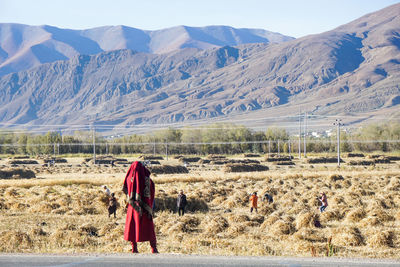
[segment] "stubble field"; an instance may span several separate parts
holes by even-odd
[[[162,174],[152,175],[156,188],[156,209],[155,222],[159,251],[163,253],[226,255],[256,255],[327,256],[356,257],[400,258],[400,161],[368,166],[352,166],[344,162],[339,170],[335,164],[310,164],[303,160],[294,160],[294,166],[282,166],[264,161],[260,156],[261,165],[270,167],[268,171],[231,173],[219,165],[192,163],[188,166],[189,174]],[[82,158],[67,158],[68,163],[60,163],[55,166],[27,165],[23,167],[35,172],[37,178],[25,179],[15,176],[8,179],[0,179],[0,252],[70,253],[81,252],[130,252],[130,244],[122,239],[125,221],[124,204],[125,197],[121,191],[123,180],[130,164],[100,165],[82,164]],[[108,218],[106,203],[107,199],[101,185],[107,185],[115,194],[121,206],[117,211],[117,218]],[[249,196],[255,190],[260,197],[266,191],[274,196],[273,204],[259,201],[258,213],[250,213]],[[175,213],[176,197],[181,188],[186,193],[189,202],[185,216],[180,217]],[[322,190],[327,193],[329,205],[322,215],[317,209],[319,204],[316,198]],[[151,248],[147,242],[139,245],[139,252],[149,253]],[[177,159],[161,160],[162,164],[176,165],[181,164]],[[1,160],[2,169],[17,168],[8,166],[6,160]],[[320,221],[321,227],[315,227],[315,221]]]

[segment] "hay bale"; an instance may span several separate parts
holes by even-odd
[[[219,155],[211,154],[206,157],[211,160],[216,160],[225,159],[226,157],[222,155]]]
[[[198,231],[198,226],[200,225],[201,221],[199,218],[193,215],[186,215],[178,218],[178,222],[171,227],[168,232],[171,234],[173,234],[177,232],[190,233]]]
[[[357,227],[353,227],[343,226],[344,227],[335,228],[331,230],[332,232],[332,243],[339,246],[359,246],[364,245],[364,238],[361,233],[359,229]]]
[[[256,164],[260,164],[260,161],[251,159],[242,159],[240,160],[231,160],[230,163],[237,163],[248,164],[252,164],[252,163]]]
[[[296,164],[292,161],[276,161],[272,164],[282,166],[292,166]]]
[[[363,227],[368,227],[381,225],[381,223],[377,217],[373,216],[369,216],[365,218],[359,222],[359,225]]]
[[[344,180],[344,177],[342,175],[338,174],[332,174],[329,178],[329,179],[331,182],[335,182],[339,181]]]
[[[340,209],[330,209],[320,214],[320,219],[321,223],[325,223],[332,221],[337,221],[342,219],[343,217],[343,216]]]
[[[315,224],[318,220],[319,222],[319,213],[313,212],[305,212],[298,215],[295,220],[296,225],[296,229],[298,230],[302,228],[311,227],[309,228],[315,227]]]
[[[207,223],[204,228],[205,231],[207,235],[212,236],[214,236],[219,233],[223,231],[230,226],[229,225],[228,221],[222,216],[220,215],[214,215],[216,216],[209,216],[204,220],[202,221],[207,222]]]
[[[211,159],[210,164],[215,165],[224,165],[230,163],[230,161],[228,160],[212,160]]]
[[[366,166],[375,165],[375,162],[372,160],[352,160],[346,164],[353,166],[357,166],[361,165],[362,166]]]
[[[259,224],[262,224],[264,222],[265,218],[263,215],[257,215],[259,214],[255,215],[252,219],[251,217],[251,221],[256,222]]]
[[[0,170],[0,179],[27,179],[34,178],[36,177],[34,172],[31,170],[24,169],[20,168],[14,168],[12,169],[8,169]]]
[[[394,247],[393,238],[394,240],[394,233],[391,231],[386,230],[382,231],[382,230],[372,228],[366,233],[367,239],[367,243],[370,247],[375,248],[385,248]]]
[[[247,153],[242,156],[249,158],[260,157],[262,156],[258,154],[257,154]]]
[[[43,159],[44,163],[52,163],[54,160],[54,163],[67,163],[67,160],[63,158],[45,158],[47,159]]]
[[[161,163],[159,161],[155,160],[151,160],[148,162],[152,165],[161,165]]]
[[[325,242],[327,241],[325,237],[322,235],[318,233],[319,232],[315,230],[310,228],[302,228],[293,235],[294,238],[298,240],[304,240],[310,242]]]
[[[183,163],[184,162],[192,163],[193,162],[197,162],[201,160],[201,158],[199,157],[182,157],[178,159],[180,160],[179,161]]]
[[[237,223],[246,222],[250,221],[250,220],[249,216],[248,216],[244,214],[230,214],[232,215],[228,216],[228,219],[230,223],[239,222]]]
[[[208,159],[201,159],[201,161],[200,159],[198,163],[201,164],[208,164],[212,161]]]
[[[118,225],[118,224],[114,222],[110,222],[106,224],[105,224],[100,228],[99,232],[98,232],[100,236],[104,236],[112,232]]]
[[[392,162],[386,157],[381,157],[380,158],[376,158],[372,161],[376,164],[389,164]]]
[[[312,164],[329,163],[337,163],[338,160],[337,157],[319,157],[317,158],[308,158],[307,161],[308,164]],[[340,157],[340,161],[341,163],[344,162]]]
[[[292,161],[293,157],[291,156],[267,156],[265,160],[265,161],[270,162],[286,162],[284,161],[288,162]]]
[[[223,170],[226,172],[254,172],[265,171],[269,170],[268,166],[266,166],[258,164],[226,164]]]
[[[202,199],[190,197],[189,199],[188,197],[186,209],[191,212],[196,212],[200,211],[203,212],[207,212],[209,209],[207,203]],[[176,202],[175,200],[175,204],[176,206]]]
[[[9,230],[1,232],[0,235],[0,241],[2,244],[1,249],[2,247],[3,252],[14,252],[33,248],[34,244],[31,238],[27,233],[19,231],[20,230],[13,230],[9,229]]]
[[[248,206],[249,201],[249,197],[247,193],[243,191],[237,191],[236,193],[228,197],[226,201],[223,204],[223,206],[229,208],[244,207]]]
[[[292,224],[292,223],[281,220],[278,220],[270,227],[269,232],[274,235],[278,237],[282,235],[288,235],[293,233],[295,229],[294,228]]]
[[[374,159],[384,157],[384,155],[376,154],[374,155],[369,155],[365,158],[371,159]]]
[[[28,159],[31,157],[27,155],[22,155],[24,156],[15,156],[11,158],[13,159]]]
[[[365,155],[361,153],[347,153],[345,156],[349,158],[352,157],[365,157]]]
[[[386,156],[387,159],[391,161],[400,161],[400,156]]]
[[[89,236],[98,236],[98,228],[93,225],[89,223],[83,225],[79,228],[79,232],[82,234],[85,234]]]
[[[368,211],[368,215],[372,217],[376,217],[379,222],[382,223],[386,222],[393,221],[395,220],[394,216],[391,215],[387,212],[383,210],[381,209],[383,208],[378,208],[380,209],[372,209]]]
[[[247,226],[241,223],[235,223],[229,227],[228,230],[228,234],[234,237],[241,235],[245,232]]]
[[[186,167],[182,166],[163,165],[159,166],[153,166],[149,167],[151,173],[156,174],[170,174],[185,173],[189,173],[188,169]]]
[[[392,177],[386,187],[387,190],[395,191],[399,191],[400,189],[400,178],[398,177]]]
[[[358,208],[354,209],[352,209],[346,216],[346,220],[349,222],[355,223],[360,221],[365,218],[366,214],[365,210],[361,207]]]
[[[35,164],[39,164],[38,161],[34,160],[10,160],[9,159],[8,164],[13,165],[26,165]]]
[[[267,216],[273,213],[276,209],[275,205],[263,205],[260,207],[258,212],[262,215]]]
[[[141,155],[139,158],[143,160],[162,160],[165,159],[161,156],[145,155]]]
[[[269,227],[275,223],[276,221],[280,220],[280,216],[278,214],[274,214],[274,213],[272,214],[266,218],[261,226],[261,228],[265,229]]]

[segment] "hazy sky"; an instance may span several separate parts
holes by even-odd
[[[180,25],[195,26],[218,25],[227,25],[239,28],[260,28],[281,33],[290,36],[298,37],[330,30],[366,14],[399,2],[400,0],[239,0],[112,0],[0,0],[0,23],[19,23],[33,25],[40,25],[47,24],[63,28],[84,29],[107,25],[124,25],[146,30],[160,29]]]

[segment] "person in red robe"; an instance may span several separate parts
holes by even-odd
[[[137,161],[132,163],[126,175],[124,182],[123,191],[127,196],[128,200],[126,221],[124,235],[124,239],[132,243],[132,253],[138,253],[137,246],[137,242],[151,241],[150,242],[152,253],[158,253],[156,243],[156,237],[154,229],[153,216],[153,207],[155,191],[155,187],[153,182],[150,178],[150,171],[140,162]]]

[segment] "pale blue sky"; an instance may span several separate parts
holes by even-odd
[[[400,0],[267,0],[141,0],[21,0],[0,0],[0,23],[19,23],[33,25],[40,25],[47,24],[63,28],[84,29],[107,25],[124,25],[146,30],[155,30],[180,25],[195,26],[218,25],[227,25],[239,28],[260,28],[281,33],[290,36],[298,37],[330,30],[366,14],[399,2]]]

